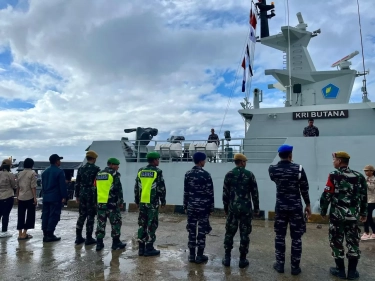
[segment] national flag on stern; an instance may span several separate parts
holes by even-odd
[[[242,64],[243,72],[243,77],[242,88],[242,92],[245,92],[246,76],[246,65],[245,58],[244,56]]]
[[[246,53],[248,63],[249,71],[251,78],[253,75],[253,73],[251,65],[250,56],[249,47],[247,44]]]

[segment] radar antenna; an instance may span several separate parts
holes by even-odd
[[[344,57],[331,65],[331,67],[335,67],[338,66],[342,69],[344,69],[344,68],[348,69],[351,64],[352,63],[348,62],[349,60],[359,54],[359,52],[357,51],[354,52]]]

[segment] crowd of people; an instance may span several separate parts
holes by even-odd
[[[329,240],[336,266],[330,269],[331,274],[342,279],[354,280],[359,277],[357,266],[360,257],[359,240],[375,239],[375,225],[372,218],[372,213],[375,208],[375,169],[370,164],[364,167],[365,176],[349,168],[349,154],[342,151],[333,153],[333,165],[335,170],[329,174],[325,189],[320,199],[321,213],[322,217],[326,217],[329,206]],[[96,244],[96,251],[101,251],[104,247],[105,227],[108,218],[111,224],[112,250],[124,249],[127,244],[120,241],[122,221],[121,212],[124,202],[119,170],[120,160],[110,157],[104,170],[95,165],[98,154],[90,150],[86,154],[87,163],[78,169],[75,187],[76,200],[79,205],[79,215],[76,226],[76,245],[84,243],[88,245]],[[281,161],[269,167],[269,177],[276,185],[276,197],[274,229],[276,233],[275,242],[275,253],[276,261],[272,267],[279,273],[284,273],[285,255],[285,237],[289,223],[292,241],[291,250],[291,274],[296,275],[301,273],[300,263],[302,248],[302,237],[306,231],[306,222],[311,214],[308,179],[302,165],[292,162],[293,146],[283,145],[277,150]],[[233,239],[238,229],[240,233],[240,253],[239,268],[246,268],[249,264],[247,257],[252,229],[252,217],[260,213],[258,188],[255,175],[246,169],[247,157],[239,153],[234,155],[234,168],[225,175],[223,186],[223,202],[226,219],[224,243],[225,255],[222,261],[223,266],[230,266],[233,246]],[[189,261],[199,264],[209,260],[204,253],[206,245],[206,236],[212,230],[209,219],[214,209],[214,188],[211,176],[204,168],[207,156],[202,152],[196,152],[193,156],[195,166],[185,173],[184,184],[183,205],[187,218]],[[159,205],[162,209],[166,204],[166,185],[159,164],[160,155],[156,152],[148,152],[147,157],[148,165],[139,169],[135,176],[134,201],[139,209],[138,224],[139,256],[158,256],[161,252],[154,248],[158,223]],[[7,159],[3,160],[0,170],[0,217],[3,223],[0,238],[12,236],[8,231],[9,215],[12,209],[15,194],[18,200],[18,219],[19,241],[33,238],[27,231],[35,227],[35,217],[37,174],[32,170],[34,161],[28,157],[24,162],[24,170],[15,176],[10,172],[11,162]],[[59,167],[63,158],[54,153],[49,159],[51,165],[42,174],[43,205],[42,218],[43,242],[55,242],[62,238],[54,236],[54,232],[60,218],[62,207],[68,195],[64,172]],[[345,255],[343,243],[345,237],[347,244],[348,272],[346,275],[344,259]],[[361,238],[358,220],[365,223],[365,231]],[[96,240],[93,236],[95,217],[97,215]],[[81,234],[86,220],[86,238]],[[306,205],[303,210],[302,199]]]

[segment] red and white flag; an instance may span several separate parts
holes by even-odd
[[[250,14],[250,18],[249,22],[250,26],[250,40],[255,43],[256,41],[256,30],[257,20],[255,15],[252,11],[251,9]]]

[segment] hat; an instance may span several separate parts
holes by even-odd
[[[60,157],[60,156],[56,154],[52,154],[49,158],[50,163],[57,163],[55,162],[64,158],[62,157]]]
[[[120,165],[120,161],[116,158],[110,158],[106,161],[109,163],[115,165]]]
[[[370,165],[366,165],[363,170],[366,171],[375,171],[375,170],[374,166]]]
[[[206,158],[206,154],[202,152],[196,152],[195,154],[194,152],[193,159],[196,162],[204,161]]]
[[[234,155],[234,160],[248,161],[247,160],[247,159],[245,155],[240,153],[238,153]]]
[[[334,158],[343,158],[350,159],[350,155],[346,152],[342,151],[337,151],[339,152],[336,152],[332,154]]]
[[[7,165],[11,166],[12,164],[10,159],[5,159],[2,161],[2,165]]]
[[[283,145],[281,145],[278,149],[278,153],[288,152],[292,152],[293,150],[293,146],[292,146],[285,144]]]
[[[148,154],[147,152],[146,158],[149,159],[158,159],[160,158],[160,154],[157,152],[149,152]]]
[[[87,150],[86,157],[90,157],[95,159],[99,156],[98,155],[95,151],[89,150],[88,152]]]

